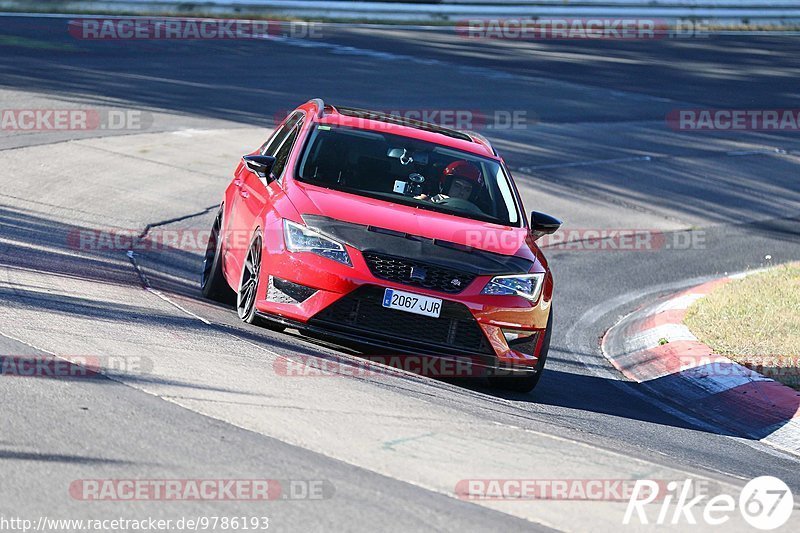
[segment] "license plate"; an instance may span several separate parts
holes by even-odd
[[[434,298],[392,289],[386,289],[382,303],[383,307],[389,308],[432,317],[439,317],[442,305],[442,299]]]

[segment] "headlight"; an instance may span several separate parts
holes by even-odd
[[[352,265],[349,255],[343,244],[333,240],[305,226],[298,224],[284,218],[284,230],[287,249],[293,252],[310,252],[333,260],[349,266],[353,266]]]
[[[537,273],[533,274],[495,276],[482,290],[481,294],[494,295],[515,295],[523,297],[531,301],[536,301],[540,294],[545,274],[543,273]]]

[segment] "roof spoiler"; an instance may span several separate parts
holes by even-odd
[[[316,98],[309,100],[309,103],[314,103],[317,107],[317,117],[319,118],[323,118],[324,116],[325,103],[324,102],[321,98]]]
[[[490,142],[487,138],[480,134],[476,132],[467,130],[460,130],[464,133],[468,135],[480,143],[485,145],[495,156],[499,155]]]

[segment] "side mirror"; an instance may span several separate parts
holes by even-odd
[[[253,173],[261,179],[268,181],[270,181],[270,172],[275,162],[275,158],[270,156],[252,155],[245,155],[242,159],[245,166],[249,171]]]
[[[552,216],[539,212],[533,211],[531,214],[531,221],[530,232],[534,240],[536,240],[545,235],[549,235],[554,233],[559,229],[562,224],[562,221]]]

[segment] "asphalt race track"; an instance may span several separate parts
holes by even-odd
[[[266,516],[278,531],[541,530],[620,530],[625,507],[622,501],[466,501],[455,494],[458,481],[473,479],[695,479],[733,493],[753,477],[772,474],[800,495],[800,458],[727,433],[679,404],[624,379],[602,356],[597,339],[617,320],[651,298],[727,273],[800,259],[800,143],[796,132],[692,132],[671,130],[664,118],[675,109],[800,109],[800,36],[726,35],[651,41],[472,41],[446,30],[324,26],[318,38],[210,41],[91,41],[75,39],[67,31],[67,17],[1,16],[0,25],[0,109],[133,111],[139,122],[124,127],[0,132],[0,354],[10,356],[113,357],[141,362],[101,376],[52,379],[0,376],[0,514],[6,517],[103,518]],[[75,245],[81,230],[182,231],[207,230],[238,157],[265,141],[276,116],[313,97],[344,105],[385,110],[469,111],[495,117],[515,112],[525,120],[512,128],[472,126],[491,139],[513,170],[527,207],[562,217],[568,230],[646,229],[660,236],[660,245],[645,249],[546,248],[555,279],[555,328],[546,374],[531,395],[497,392],[478,382],[444,382],[403,373],[306,377],[281,375],[281,364],[310,356],[358,362],[351,352],[289,331],[282,334],[239,323],[234,310],[201,299],[198,282],[203,250],[189,246],[100,249]],[[284,480],[282,486],[300,486],[295,498],[266,502],[81,501],[69,491],[76,481],[106,479],[256,479]],[[323,487],[320,498],[302,497],[308,486]],[[796,510],[784,530],[798,530],[800,518]],[[747,529],[741,518],[727,528]]]

